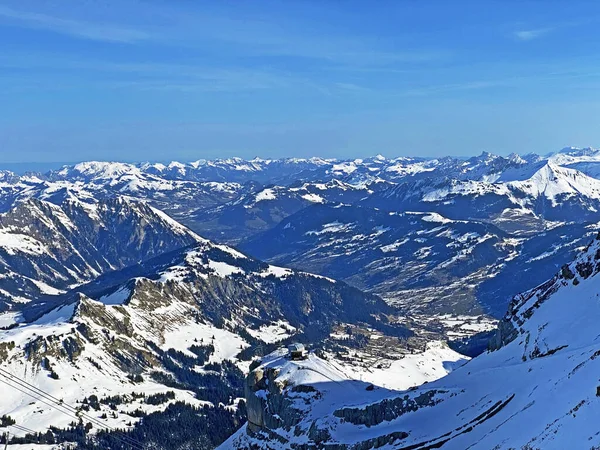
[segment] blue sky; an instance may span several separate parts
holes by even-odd
[[[484,150],[502,154],[553,151],[565,146],[600,146],[600,52],[600,3],[589,1],[344,1],[158,1],[110,0],[96,1],[0,0],[0,162],[66,162],[91,159],[136,161],[145,160],[164,161],[235,156],[250,157],[304,156],[357,157],[377,154],[433,156],[477,154]]]

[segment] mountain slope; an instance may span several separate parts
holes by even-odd
[[[337,202],[355,203],[361,199],[371,194],[373,190],[382,189],[381,183],[375,183],[368,186],[355,186],[335,180],[324,183],[296,183],[289,186],[279,186],[245,185],[244,190],[235,200],[212,208],[207,208],[194,213],[186,219],[186,224],[204,236],[221,242],[237,244],[242,240],[276,226],[289,216],[310,205]]]
[[[60,206],[48,202],[31,199],[0,215],[0,269],[2,282],[0,286],[0,311],[12,308],[40,297],[56,296],[76,285],[89,281],[106,272],[116,270],[195,243],[199,238],[163,213],[142,202],[137,202],[121,198],[87,204],[79,201],[66,201]]]
[[[598,225],[557,224],[538,233],[525,236],[512,234],[486,222],[474,220],[451,220],[437,213],[391,212],[351,205],[315,205],[300,211],[284,220],[279,225],[239,244],[243,251],[273,263],[316,273],[343,280],[361,289],[379,294],[392,304],[411,314],[480,314],[484,312],[499,317],[503,316],[508,301],[512,296],[541,282],[553,271],[576,253],[578,248],[591,238]]]
[[[151,413],[157,421],[167,417],[170,408],[202,408],[207,418],[227,417],[228,426],[238,426],[244,415],[243,390],[243,372],[247,371],[253,357],[291,340],[300,340],[328,352],[366,355],[362,339],[340,340],[333,336],[339,327],[351,327],[377,337],[378,347],[390,341],[407,351],[422,343],[414,341],[409,331],[394,318],[394,311],[378,297],[326,278],[272,266],[247,257],[233,249],[196,238],[196,243],[124,269],[107,273],[64,294],[56,296],[53,309],[0,334],[0,360],[5,371],[47,392],[83,413],[87,413],[113,427],[137,430]],[[51,433],[55,442],[62,442],[70,436],[69,427],[74,415],[63,416],[15,389],[10,389],[0,413],[6,414],[23,426],[44,432],[54,425]],[[86,436],[103,444],[105,436],[96,422]],[[415,362],[414,379],[433,376],[420,372]],[[436,360],[435,370],[445,372],[440,360]],[[82,432],[77,439],[85,439],[86,433]],[[11,382],[0,373],[0,380]],[[218,433],[207,435],[217,440]],[[435,352],[429,358],[439,358]]]
[[[500,316],[513,293],[539,283],[551,271],[571,258],[574,250],[595,230],[600,219],[599,181],[575,169],[579,164],[597,164],[598,152],[592,149],[567,149],[545,158],[534,155],[504,157],[485,153],[469,159],[451,158],[427,159],[406,157],[391,159],[380,157],[346,160],[307,159],[198,161],[193,163],[141,164],[86,162],[41,175],[16,176],[5,172],[0,182],[0,209],[7,209],[30,198],[37,198],[59,205],[69,201],[91,204],[99,200],[126,196],[147,201],[200,234],[221,242],[242,245],[245,250],[271,262],[342,279],[362,289],[372,290],[397,304],[444,313],[455,308],[456,312],[483,311]],[[293,229],[284,229],[292,222],[310,223],[315,207],[341,202],[347,209],[357,208],[353,217],[347,212],[344,224],[359,223],[357,230],[349,228],[343,233],[293,234]],[[417,220],[409,227],[398,218],[407,211],[439,214],[455,223],[439,225],[449,230],[460,227],[485,237],[488,229],[493,238],[477,245],[430,234],[436,226]],[[363,206],[380,222],[390,222],[390,230],[380,233],[364,227]],[[302,232],[318,231],[338,219],[331,217]],[[293,252],[283,252],[271,242],[284,242],[296,247]],[[520,281],[506,283],[509,271]],[[403,246],[403,231],[413,236]],[[379,219],[386,211],[400,216]]]
[[[250,421],[255,425],[244,427],[221,448],[308,448],[325,444],[339,448],[451,449],[530,448],[558,449],[569,448],[594,448],[600,444],[595,418],[600,412],[598,371],[599,367],[600,341],[595,325],[600,315],[598,296],[600,289],[600,240],[595,240],[578,258],[545,283],[514,298],[495,341],[494,350],[481,355],[439,380],[409,391],[395,392],[380,388],[367,388],[363,383],[340,376],[332,365],[312,355],[305,363],[292,361],[282,354],[274,354],[248,377],[247,391]],[[278,412],[277,405],[284,405],[287,412],[277,418],[269,411]],[[274,409],[263,409],[267,404]]]
[[[494,273],[493,267],[497,260],[507,257],[517,249],[506,234],[492,225],[474,222],[448,220],[438,214],[408,213],[389,213],[373,209],[353,206],[316,205],[287,218],[275,228],[240,244],[241,249],[260,258],[279,264],[319,273],[346,281],[362,289],[366,289],[383,295],[390,301],[396,301],[404,294],[435,285],[450,285],[481,270],[480,278],[484,278]],[[466,300],[461,306],[454,300],[452,306],[455,313],[477,312],[477,305]],[[447,311],[449,307],[438,297],[439,304],[430,307],[439,311]]]

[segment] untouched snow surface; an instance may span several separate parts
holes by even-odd
[[[345,373],[352,379],[357,379],[390,389],[403,390],[439,379],[467,362],[469,358],[462,355],[449,348],[446,344],[440,341],[434,341],[427,344],[427,348],[424,352],[407,355],[402,359],[391,362],[389,366],[375,367],[368,369],[343,365]]]

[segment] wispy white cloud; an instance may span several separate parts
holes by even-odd
[[[528,75],[510,76],[503,78],[484,80],[469,81],[447,84],[432,85],[414,88],[396,92],[400,96],[429,96],[464,91],[471,91],[488,90],[500,88],[517,88],[525,86],[538,85],[544,83],[561,82],[563,88],[567,86],[576,86],[579,84],[578,80],[585,79],[600,79],[600,72],[591,68],[590,69],[582,68],[580,69],[567,69],[537,72]],[[576,84],[569,84],[568,80],[575,80]]]
[[[480,81],[468,81],[459,83],[447,84],[433,85],[408,89],[403,91],[397,92],[397,95],[402,96],[428,96],[463,91],[468,91],[481,90],[506,86],[511,80],[491,80],[487,81],[484,80]]]
[[[217,48],[225,53],[249,57],[291,58],[302,59],[309,63],[314,62],[362,67],[379,67],[399,65],[416,65],[447,61],[451,58],[451,50],[435,48],[422,48],[418,45],[400,45],[392,39],[384,39],[372,32],[343,32],[327,23],[320,22],[314,15],[292,16],[279,8],[258,8],[250,13],[247,8],[240,8],[240,12],[234,12],[216,3],[206,8],[189,8],[183,11],[172,6],[161,5],[161,9],[155,11],[169,23],[164,42],[185,47],[204,47],[213,50]]]
[[[119,2],[108,0],[111,8],[97,8],[91,6],[72,10],[58,9],[54,10],[40,9],[35,2],[26,2],[27,8],[17,1],[10,6],[0,5],[0,23],[32,29],[49,31],[77,38],[104,42],[133,43],[148,41],[158,45],[232,57],[257,58],[289,58],[302,59],[309,63],[319,63],[370,68],[430,64],[449,60],[452,52],[435,48],[399,47],[394,41],[387,42],[379,36],[332,32],[332,28],[325,24],[312,20],[305,26],[304,21],[308,18],[292,17],[276,8],[241,8],[232,10],[223,4],[216,3],[206,7],[183,6],[179,3],[146,3],[136,6],[134,2],[123,0]],[[113,21],[120,21],[127,16],[131,21],[129,26],[119,25]],[[107,9],[114,15],[107,20],[103,15]]]
[[[34,29],[49,31],[85,39],[105,42],[128,43],[133,43],[149,39],[150,35],[143,31],[111,24],[96,23],[87,21],[82,21],[62,18],[40,13],[21,11],[0,5],[0,18],[13,25]]]
[[[345,91],[350,91],[363,93],[365,92],[369,92],[373,91],[369,88],[355,84],[355,83],[342,82],[338,82],[333,85]]]
[[[319,88],[315,82],[307,78],[286,71],[257,67],[223,66],[158,62],[141,63],[135,62],[120,62],[79,58],[75,59],[67,55],[21,54],[0,55],[0,68],[9,71],[18,71],[19,75],[5,81],[15,85],[32,86],[27,79],[39,80],[38,87],[52,85],[64,88],[76,87],[80,85],[77,79],[85,79],[84,85],[100,88],[121,88],[152,91],[207,92],[227,92],[293,88]],[[44,73],[43,78],[38,75]]]
[[[530,41],[544,36],[550,33],[556,29],[555,27],[547,27],[545,28],[541,28],[524,30],[520,30],[513,32],[513,36],[517,39],[521,41]]]

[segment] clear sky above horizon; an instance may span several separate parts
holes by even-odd
[[[568,146],[600,146],[600,52],[600,3],[589,1],[324,1],[160,1],[110,0],[96,1],[0,0],[0,162],[67,162],[85,160],[165,161],[237,156],[252,157],[314,156],[352,158],[377,154],[427,156],[479,154],[484,150],[499,154],[536,152],[546,153]]]

